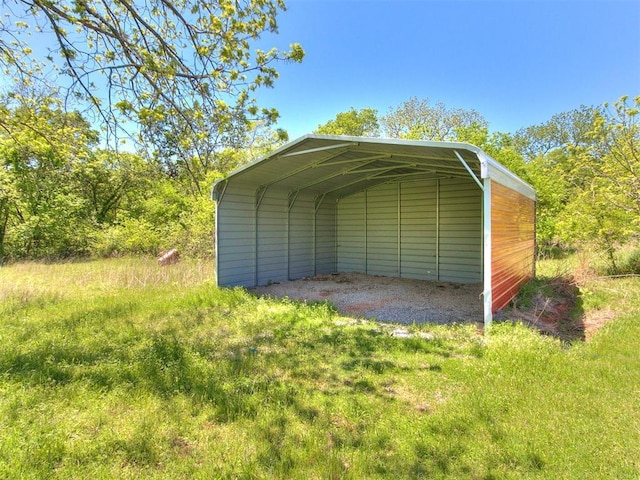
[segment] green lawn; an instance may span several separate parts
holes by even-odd
[[[414,338],[395,338],[388,327],[340,316],[327,304],[302,304],[256,298],[240,289],[218,289],[209,279],[214,273],[211,265],[185,262],[165,269],[144,260],[112,260],[51,265],[21,264],[0,267],[0,478],[319,478],[602,479],[640,479],[640,278],[594,280],[584,284],[581,305],[587,315],[611,308],[617,315],[588,342],[569,345],[512,322],[496,324],[488,336],[479,336],[474,326],[414,326]]]

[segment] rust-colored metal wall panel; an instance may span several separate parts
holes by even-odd
[[[521,194],[496,182],[491,185],[491,236],[492,250],[491,254],[492,300],[492,311],[494,312],[506,306],[517,293],[521,285],[533,277],[534,273],[535,251],[535,202]]]

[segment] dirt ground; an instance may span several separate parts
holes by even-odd
[[[404,279],[352,273],[338,273],[279,283],[253,289],[260,296],[288,297],[293,300],[306,301],[329,301],[344,315],[376,319],[382,321],[406,324],[429,322],[437,324],[458,323],[483,323],[483,308],[481,296],[482,283],[462,284]]]

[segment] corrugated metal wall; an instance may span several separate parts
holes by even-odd
[[[287,281],[288,277],[287,232],[287,193],[273,189],[269,189],[265,193],[258,207],[257,224],[257,285],[264,285],[271,282]]]
[[[336,206],[336,201],[318,199],[308,195],[291,196],[289,192],[272,188],[258,192],[250,186],[229,182],[217,214],[218,284],[252,286],[338,271],[464,283],[481,281],[481,191],[471,179],[444,179],[384,184],[341,199]]]
[[[399,220],[399,184],[387,184],[366,191],[366,251],[367,257],[366,266],[367,274],[389,276],[400,276],[399,261],[399,232],[398,228]]]
[[[337,270],[336,233],[336,213],[337,211],[335,202],[330,202],[326,201],[319,204],[316,208],[315,239],[315,275],[335,273]]]
[[[437,232],[438,183],[435,179],[421,182],[409,182],[400,184],[401,196],[401,207],[400,211],[401,221],[401,277],[425,280],[437,280],[437,272],[436,262],[438,237]]]
[[[491,258],[492,308],[494,312],[506,306],[513,297],[517,294],[519,287],[534,275],[535,250],[535,202],[521,194],[496,182],[492,182],[491,191],[491,233],[492,247]]]
[[[463,179],[457,179],[440,180],[439,225],[440,236],[439,241],[439,280],[463,283],[482,281],[482,192],[478,186],[471,178]]]
[[[217,272],[219,285],[235,285],[252,286],[321,274],[336,272],[336,213],[335,202],[316,202],[314,196],[301,194],[290,199],[286,191],[271,189],[257,193],[254,187],[238,183],[230,183],[226,188],[223,199],[216,212],[217,246]]]
[[[355,272],[366,273],[365,231],[365,218],[366,192],[361,192],[339,200],[337,211],[337,270],[340,272]]]
[[[300,278],[314,275],[314,261],[313,257],[314,247],[313,239],[314,223],[314,197],[299,195],[290,200],[288,238],[289,243],[288,264],[288,278]]]
[[[224,207],[216,209],[216,236],[217,280],[220,285],[233,286],[237,285],[250,286],[254,285],[255,279],[255,232],[254,227],[255,187],[235,183],[228,186],[224,195]]]
[[[481,247],[482,242],[481,191],[471,179],[444,179],[415,182],[401,182],[375,187],[340,200],[338,204],[338,232],[337,245],[338,271],[346,272],[351,271],[371,274],[430,280],[438,280],[462,283],[478,282],[482,280],[482,268]]]

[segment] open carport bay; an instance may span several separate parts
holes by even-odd
[[[336,273],[271,284],[253,289],[257,294],[281,298],[285,297],[299,301],[327,301],[334,305],[340,313],[346,316],[365,317],[382,321],[406,324],[421,323],[447,324],[454,323],[483,323],[482,283],[465,284],[407,279],[354,273]]]

